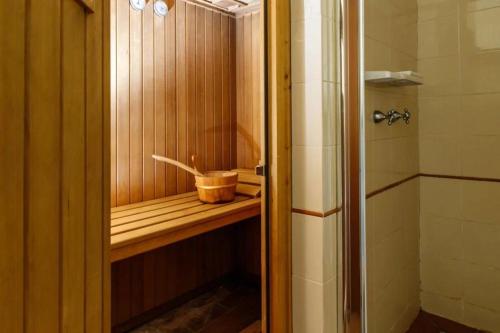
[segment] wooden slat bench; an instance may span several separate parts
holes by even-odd
[[[245,170],[237,170],[239,174],[239,181],[236,198],[233,202],[217,204],[205,204],[198,200],[197,192],[191,192],[148,201],[112,208],[111,213],[111,261],[114,262],[170,244],[260,215],[261,211],[260,184],[260,178]]]

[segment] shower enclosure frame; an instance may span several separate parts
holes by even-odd
[[[342,263],[343,271],[343,296],[344,332],[353,333],[366,332],[366,263],[365,200],[366,196],[364,167],[365,163],[364,126],[364,12],[364,0],[341,0],[341,11],[340,15],[341,25],[341,68],[342,100],[341,104],[342,120],[342,199],[343,205],[342,209],[343,231],[342,239],[343,253]]]

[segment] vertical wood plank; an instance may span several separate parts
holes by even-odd
[[[253,103],[252,106],[252,150],[251,163],[248,167],[253,168],[258,164],[261,156],[261,145],[260,141],[261,135],[261,117],[262,111],[261,96],[260,92],[262,81],[261,73],[262,69],[261,58],[262,60],[261,47],[260,16],[259,12],[251,13],[252,21],[252,76],[252,86],[251,90]]]
[[[154,14],[154,72],[154,92],[155,142],[155,154],[165,155],[166,151],[166,126],[165,103],[166,90],[165,63],[165,31],[164,26],[165,22],[165,18]],[[159,198],[165,196],[165,184],[166,168],[165,163],[156,162],[155,165],[155,197]]]
[[[144,284],[143,301],[144,311],[150,310],[150,309],[154,308],[155,304],[155,296],[156,292],[155,285],[155,252],[148,252],[143,255],[143,272],[142,270]]]
[[[198,6],[196,9],[196,113],[196,151],[198,167],[205,172],[206,168],[205,132],[205,97],[206,99],[205,90],[206,90],[205,83],[205,64],[206,60],[205,45],[205,10]]]
[[[187,108],[186,75],[186,5],[183,1],[176,2],[176,41],[176,56],[177,100],[177,157],[180,162],[187,163],[187,113]],[[176,171],[178,176],[177,183],[177,189],[180,194],[187,190],[187,173],[180,169]]]
[[[26,236],[26,262],[28,270],[25,282],[25,309],[27,316],[25,322],[25,331],[29,333],[42,332],[58,332],[60,328],[60,265],[61,227],[60,223],[61,205],[60,198],[62,166],[61,159],[61,89],[61,43],[60,39],[61,15],[60,2],[40,2],[34,1],[29,8],[28,19],[29,57],[26,70],[29,74],[27,85],[27,103],[28,112],[25,116],[27,124],[26,163],[27,167],[26,174],[25,217],[27,225]]]
[[[205,87],[206,91],[205,100],[205,120],[206,128],[205,132],[206,136],[205,138],[206,146],[206,170],[215,170],[214,137],[214,97],[213,99],[215,79],[214,78],[214,61],[212,56],[214,52],[213,36],[214,32],[213,25],[213,11],[205,11],[205,34],[206,38],[205,45],[206,61],[205,66]]]
[[[253,78],[252,67],[252,18],[251,14],[248,14],[243,17],[244,23],[244,58],[243,62],[244,72],[244,82],[241,87],[244,91],[244,105],[245,111],[243,115],[243,121],[242,125],[243,129],[243,134],[245,142],[245,155],[244,168],[251,168],[252,162],[253,140],[252,135],[253,131],[252,116],[253,107],[252,92],[252,82]]]
[[[111,155],[110,159],[111,169],[111,181],[110,185],[111,189],[111,206],[114,207],[117,205],[117,142],[117,128],[116,124],[117,116],[117,0],[110,0],[110,115],[110,121],[112,125],[110,128],[110,147]]]
[[[9,28],[9,33],[0,34],[0,71],[2,75],[0,83],[0,161],[10,161],[0,163],[0,235],[0,288],[0,322],[5,332],[22,332],[24,328],[24,313],[23,309],[24,293],[23,283],[24,275],[24,212],[23,206],[24,196],[24,157],[25,133],[24,129],[25,95],[25,32],[26,6],[25,2],[18,3],[14,6],[4,0],[0,5],[0,22]]]
[[[131,317],[131,302],[127,301],[131,296],[131,280],[130,261],[119,261],[112,264],[112,304],[117,306],[112,306],[112,323],[123,322]]]
[[[117,140],[116,144],[117,156],[117,205],[123,205],[130,202],[130,153],[129,130],[130,126],[129,109],[129,86],[130,88],[129,77],[130,72],[129,65],[129,19],[130,5],[124,1],[117,1],[117,53],[116,51],[117,73],[116,91],[117,97]]]
[[[145,263],[143,259],[144,255],[140,255],[132,257],[129,261],[130,263],[130,295],[132,300],[130,308],[130,315],[135,316],[140,315],[144,310],[144,288],[145,284],[144,277],[144,263]]]
[[[245,112],[244,97],[244,89],[243,85],[244,81],[244,67],[243,65],[245,57],[244,52],[244,30],[243,17],[236,18],[236,65],[237,103],[237,166],[243,168],[245,165],[245,143],[243,130],[244,130],[243,124]]]
[[[172,263],[168,261],[169,248],[165,247],[161,248],[154,252],[154,273],[155,299],[155,306],[161,305],[164,299],[168,299],[171,294],[169,292],[169,285],[163,282],[166,281],[173,281],[170,279],[168,279],[168,266],[173,267]]]
[[[221,156],[221,165],[222,169],[226,170],[230,169],[231,134],[230,117],[230,107],[229,86],[230,82],[229,77],[230,64],[229,59],[229,20],[228,16],[224,15],[221,18],[221,76],[222,78],[221,83],[222,91],[221,95],[222,99],[221,104]]]
[[[167,113],[166,118],[167,124],[166,149],[167,157],[173,158],[177,158],[177,113],[176,106],[177,102],[176,97],[176,16],[176,10],[170,10],[167,15],[165,27],[166,43],[166,70],[167,82],[166,101]],[[177,168],[171,165],[167,165],[167,180],[166,189],[167,195],[172,195],[177,193]]]
[[[101,276],[98,275],[92,276],[101,283],[102,293],[98,292],[102,298],[100,305],[93,302],[91,297],[86,298],[91,307],[102,316],[102,323],[101,328],[103,332],[111,332],[111,275],[110,252],[110,214],[111,198],[108,193],[111,193],[111,157],[109,153],[111,144],[111,116],[109,111],[111,107],[111,94],[109,94],[111,87],[111,78],[109,74],[111,71],[111,58],[101,55],[109,55],[111,47],[111,34],[108,32],[113,30],[109,18],[113,16],[110,5],[107,1],[103,1],[97,6],[102,22],[102,29],[99,34],[92,36],[98,40],[102,40],[102,53],[97,51],[95,55],[102,61],[101,73],[102,83],[102,110],[101,114],[102,124],[101,128],[102,132],[102,162],[101,166],[102,182],[100,185],[101,201],[98,195],[92,197],[102,203],[101,222],[94,218],[93,223],[98,224],[102,231]],[[87,332],[94,332],[91,325],[87,325]],[[86,83],[92,84],[93,82],[90,75]],[[98,265],[99,260],[92,260],[93,264]],[[89,275],[93,274],[93,270],[86,270]],[[92,107],[91,102],[87,106]],[[92,218],[91,213],[87,217]]]
[[[109,238],[105,236],[104,230],[109,227],[109,222],[104,216],[104,212],[108,210],[109,199],[105,190],[104,184],[109,182],[109,170],[105,170],[104,154],[110,154],[104,147],[109,147],[109,138],[105,139],[109,132],[104,132],[105,126],[104,117],[110,117],[103,111],[108,109],[103,106],[104,91],[107,87],[103,81],[103,76],[109,76],[109,72],[104,70],[103,47],[106,41],[102,40],[103,18],[103,4],[99,4],[93,15],[87,15],[86,44],[86,111],[85,141],[86,151],[85,162],[86,181],[85,262],[85,329],[86,333],[105,331],[103,318],[105,311],[103,301],[109,302],[106,296],[102,297],[105,291],[102,284],[106,285],[106,275],[103,268],[106,262],[102,259],[106,258],[105,245]]]
[[[155,141],[154,132],[155,128],[154,107],[154,82],[155,78],[154,73],[154,41],[153,2],[150,1],[143,12],[143,103],[143,168],[143,200],[149,200],[155,198],[155,163],[151,156],[155,151]]]
[[[222,144],[222,67],[221,33],[221,14],[217,12],[213,12],[213,43],[214,75],[213,74],[214,82],[214,89],[213,93],[214,103],[214,124],[213,128],[214,134],[214,168],[219,171],[222,167],[222,152],[220,148]]]
[[[229,84],[230,90],[229,94],[230,104],[230,127],[231,134],[230,140],[231,148],[230,152],[231,156],[231,163],[230,167],[232,169],[237,167],[237,92],[236,51],[236,18],[230,18],[229,21]]]
[[[187,101],[186,105],[187,109],[187,160],[189,165],[192,165],[191,158],[196,152],[196,88],[196,7],[192,4],[186,4],[186,79]],[[196,189],[194,185],[194,176],[188,173],[187,178],[187,191],[193,191]]]
[[[130,13],[130,203],[142,201],[143,197],[143,165],[142,161],[143,153],[143,86],[142,73],[143,62],[142,57],[143,51],[142,39],[143,35],[142,28],[142,11],[131,10]]]
[[[62,228],[62,246],[60,250],[62,259],[62,307],[61,332],[83,332],[84,325],[85,273],[85,198],[86,185],[85,172],[85,77],[85,13],[77,2],[65,1],[62,5],[63,24],[62,29],[62,79],[64,83],[62,91],[62,190],[61,194],[62,208],[61,218]]]

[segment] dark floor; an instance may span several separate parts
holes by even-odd
[[[258,289],[247,285],[225,285],[206,293],[200,296],[138,328],[129,332],[134,333],[238,333],[244,330],[244,332],[261,332],[254,329],[259,325],[256,322],[260,319],[260,293]]]
[[[486,333],[486,332],[471,328],[457,323],[441,317],[437,316],[421,311],[416,319],[410,328],[406,333]]]

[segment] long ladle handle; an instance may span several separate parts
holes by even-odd
[[[165,157],[156,155],[152,155],[153,159],[167,163],[171,164],[183,169],[188,172],[197,176],[202,176],[204,175],[200,172],[182,163],[172,159]]]
[[[199,171],[199,167],[198,169],[196,161],[196,156],[194,153],[191,157],[192,162],[193,164],[193,168],[197,171]]]

